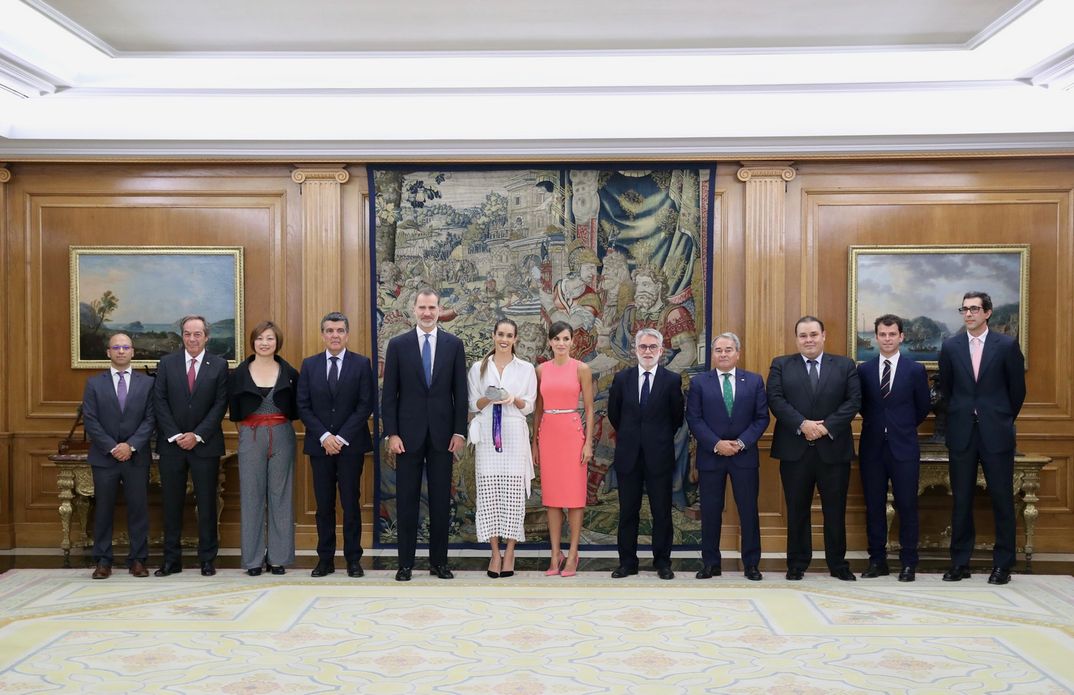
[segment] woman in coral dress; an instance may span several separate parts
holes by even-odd
[[[532,455],[540,470],[542,500],[547,512],[551,549],[551,564],[545,575],[574,576],[578,565],[578,548],[585,504],[588,464],[593,455],[592,435],[594,427],[592,374],[589,366],[569,356],[574,331],[569,324],[561,321],[552,324],[548,332],[553,359],[537,366],[538,394],[534,412],[534,427],[536,434]],[[564,512],[569,523],[570,545],[566,559],[562,554],[560,546]],[[582,397],[585,421],[579,411],[579,393]]]

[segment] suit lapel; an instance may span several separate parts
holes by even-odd
[[[447,351],[448,341],[446,332],[441,329],[438,330],[437,343],[433,362],[432,377],[429,387],[438,380],[441,374],[446,368],[448,358]]]
[[[955,337],[957,347],[954,351],[954,355],[959,363],[966,371],[970,379],[974,379],[972,360],[969,349],[969,340],[965,333]]]
[[[732,410],[729,416],[732,420],[736,410],[740,409],[740,397],[744,397],[746,378],[744,374],[741,370],[736,369],[735,376],[736,385],[734,389]],[[722,384],[719,384],[722,396]],[[726,411],[726,407],[723,409]]]
[[[639,375],[638,368],[635,366],[628,375],[628,385],[630,389],[630,401],[640,409],[640,396]],[[650,385],[650,397],[651,395],[652,385]]]
[[[818,384],[812,395],[814,401],[820,394],[824,392],[831,377],[832,365],[832,357],[826,353],[819,362],[820,371]],[[809,382],[808,371],[806,372],[807,383]]]
[[[982,347],[981,365],[980,363],[978,378],[984,373],[988,366],[995,357],[998,351],[999,336],[990,329]]]

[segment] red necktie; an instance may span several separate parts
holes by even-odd
[[[195,382],[196,377],[196,373],[195,369],[196,359],[192,358],[190,361],[190,365],[189,369],[187,373],[188,389],[190,393],[193,393]]]

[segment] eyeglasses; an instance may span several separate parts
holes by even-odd
[[[963,314],[970,313],[968,314],[975,315],[983,311],[983,306],[970,306],[968,307],[964,306],[958,308],[958,313]]]
[[[133,350],[133,346],[121,345],[117,345],[115,346],[110,346],[108,349],[119,352],[124,352],[128,351]]]
[[[661,346],[658,344],[640,344],[636,346],[637,350],[641,352],[654,352],[660,349]]]

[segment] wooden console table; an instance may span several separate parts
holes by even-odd
[[[1035,526],[1039,513],[1037,506],[1041,470],[1053,459],[1042,455],[1024,454],[1015,456],[1013,479],[1013,484],[1016,515],[1023,518],[1025,543],[1022,549],[1028,566],[1032,560]],[[918,497],[929,487],[942,487],[951,496],[949,460],[946,450],[939,451],[923,447],[918,488]],[[920,548],[949,548],[951,529],[949,525],[941,534],[942,541],[928,541],[921,539]],[[886,511],[889,533],[895,513],[893,495],[889,487],[887,507]],[[986,480],[982,469],[978,466],[976,486],[982,489],[987,489]],[[898,550],[898,543],[889,539],[889,550]],[[977,544],[976,549],[991,549],[988,544]]]
[[[61,542],[60,546],[64,553],[64,565],[69,567],[70,551],[72,546],[71,535],[71,518],[76,512],[81,530],[81,535],[76,544],[81,548],[92,547],[92,542],[88,535],[88,520],[89,502],[95,495],[92,471],[85,453],[77,454],[54,454],[47,458],[57,466],[57,481],[60,503],[58,508],[62,529]],[[217,499],[218,526],[224,505],[222,493],[225,481],[226,462],[235,456],[235,452],[229,452],[222,457],[218,476]],[[150,468],[150,486],[160,486],[159,456],[154,452]],[[182,539],[183,545],[196,546],[198,540],[186,538]],[[192,481],[188,477],[186,492],[189,496],[193,489]]]

